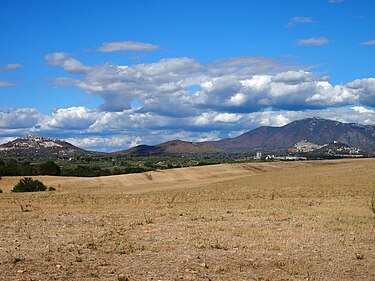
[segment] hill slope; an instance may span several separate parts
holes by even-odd
[[[171,141],[168,141],[155,146],[141,145],[125,150],[114,152],[114,154],[119,155],[135,155],[142,156],[155,155],[153,156],[180,154],[194,154],[215,153],[224,152],[224,150],[215,146],[210,144],[200,143],[187,142],[179,140],[175,140]]]
[[[375,150],[375,126],[369,126],[352,123],[345,123],[314,117],[295,121],[281,127],[272,127],[264,126],[250,131],[235,138],[230,138],[206,143],[223,149],[227,151],[233,151],[266,150],[279,150],[286,149],[292,146],[296,143],[302,140],[306,140],[312,143],[321,145],[330,143],[336,141],[366,150]]]
[[[61,140],[38,136],[28,135],[27,136],[21,137],[7,143],[0,145],[0,154],[10,156],[25,156],[36,155],[43,156],[41,155],[52,156],[65,156],[80,155],[88,152],[69,143]]]

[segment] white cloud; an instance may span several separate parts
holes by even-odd
[[[363,104],[372,106],[372,88],[362,83],[357,90],[349,83],[345,85],[333,85],[328,81],[328,77],[304,70],[293,64],[255,57],[233,58],[222,60],[207,64],[203,64],[189,58],[179,58],[163,59],[155,63],[147,64],[137,64],[130,66],[107,64],[96,65],[88,68],[64,53],[56,53],[47,58],[50,63],[64,66],[67,59],[76,61],[80,68],[86,69],[77,80],[65,77],[59,77],[54,80],[55,84],[65,86],[75,86],[92,95],[99,95],[104,101],[99,110],[106,112],[119,112],[118,118],[122,119],[123,112],[132,109],[131,103],[135,98],[139,103],[138,113],[169,117],[185,118],[191,116],[198,116],[204,111],[214,111],[232,113],[239,113],[252,112],[268,109],[297,110],[313,108],[314,109],[335,106],[350,105],[358,102]],[[172,123],[163,118],[157,118],[159,123]],[[94,129],[97,123],[103,121],[101,116],[93,125]],[[193,93],[187,89],[192,86],[197,88]]]
[[[358,79],[353,81],[346,84],[346,87],[350,89],[355,92],[358,96],[358,100],[363,104],[375,107],[375,78],[366,78],[362,79]]]
[[[212,80],[209,87],[204,88],[201,92],[197,93],[196,104],[197,107],[212,109],[216,111],[243,112],[251,112],[269,108],[289,110],[294,109],[322,108],[332,106],[349,105],[361,100],[361,95],[354,90],[342,85],[333,85],[328,82],[326,77],[321,77],[315,74],[303,71],[289,71],[280,73],[274,76],[268,75],[255,75],[248,79],[242,80],[238,80],[232,77],[222,78],[218,80]],[[239,86],[236,82],[240,82]]]
[[[344,86],[339,85],[333,86],[328,82],[322,81],[317,83],[317,87],[319,87],[319,90],[311,96],[306,99],[306,101],[316,105],[325,106],[335,106],[352,104],[359,100],[359,96],[353,91]]]
[[[296,17],[291,18],[291,19],[287,24],[288,28],[289,27],[299,24],[313,23],[315,21],[312,18],[308,17],[294,16]]]
[[[16,63],[11,63],[13,64],[7,64],[3,66],[0,66],[0,71],[14,70],[23,68],[24,67],[20,64]]]
[[[366,41],[361,43],[361,45],[375,45],[375,39],[373,40]]]
[[[38,110],[34,108],[11,108],[7,109],[0,110],[0,129],[16,129],[31,128],[38,123],[41,116]]]
[[[104,151],[111,151],[124,149],[130,146],[130,144],[132,141],[132,137],[118,135],[116,136],[95,136],[79,137],[75,137],[65,138],[65,142],[66,141],[76,146],[87,150]]]
[[[209,112],[204,112],[200,115],[192,118],[191,120],[191,124],[198,126],[203,126],[212,125],[215,123],[234,123],[239,121],[242,117],[240,114],[227,113]]]
[[[17,137],[0,137],[0,145],[11,141],[15,140]]]
[[[290,71],[279,73],[272,78],[272,82],[277,82],[294,85],[302,83],[309,82],[316,80],[313,73],[301,70],[299,71]]]
[[[310,38],[302,39],[298,40],[296,44],[300,46],[318,46],[325,45],[331,42],[330,40],[324,37],[312,37],[314,38]]]
[[[109,42],[103,43],[103,45],[97,49],[97,51],[102,52],[127,51],[151,51],[156,50],[160,48],[158,45],[155,45],[147,43],[132,41],[123,41],[121,42]]]
[[[90,127],[90,125],[94,124],[99,116],[98,113],[82,106],[77,107],[63,108],[57,109],[52,113],[52,117],[45,124],[46,128],[58,129],[71,130],[75,130],[86,129]]]

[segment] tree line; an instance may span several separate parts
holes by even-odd
[[[135,173],[140,173],[148,171],[153,170],[153,168],[147,167],[139,167],[135,166],[127,167],[116,167],[113,169],[102,168],[96,165],[74,165],[67,167],[62,168],[53,161],[47,161],[40,163],[32,163],[28,161],[18,161],[14,159],[5,159],[0,161],[0,176],[33,176],[40,175],[63,176],[70,176],[89,177],[104,176],[120,174]]]
[[[0,176],[22,176],[45,175],[52,175],[56,176],[61,175],[61,168],[57,164],[52,161],[47,161],[42,163],[34,164],[30,162],[26,161],[18,161],[14,159],[7,159],[3,160],[0,160]]]

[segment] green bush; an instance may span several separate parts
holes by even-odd
[[[48,189],[47,188],[43,183],[38,180],[33,180],[33,179],[29,177],[26,177],[22,179],[13,187],[12,192],[28,192],[45,191]]]

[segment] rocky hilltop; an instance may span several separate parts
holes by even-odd
[[[86,151],[71,144],[67,142],[62,140],[44,137],[31,135],[26,135],[28,136],[21,137],[7,143],[0,145],[0,154],[12,156],[39,155],[53,155],[61,157],[67,156],[71,156],[85,153]]]

